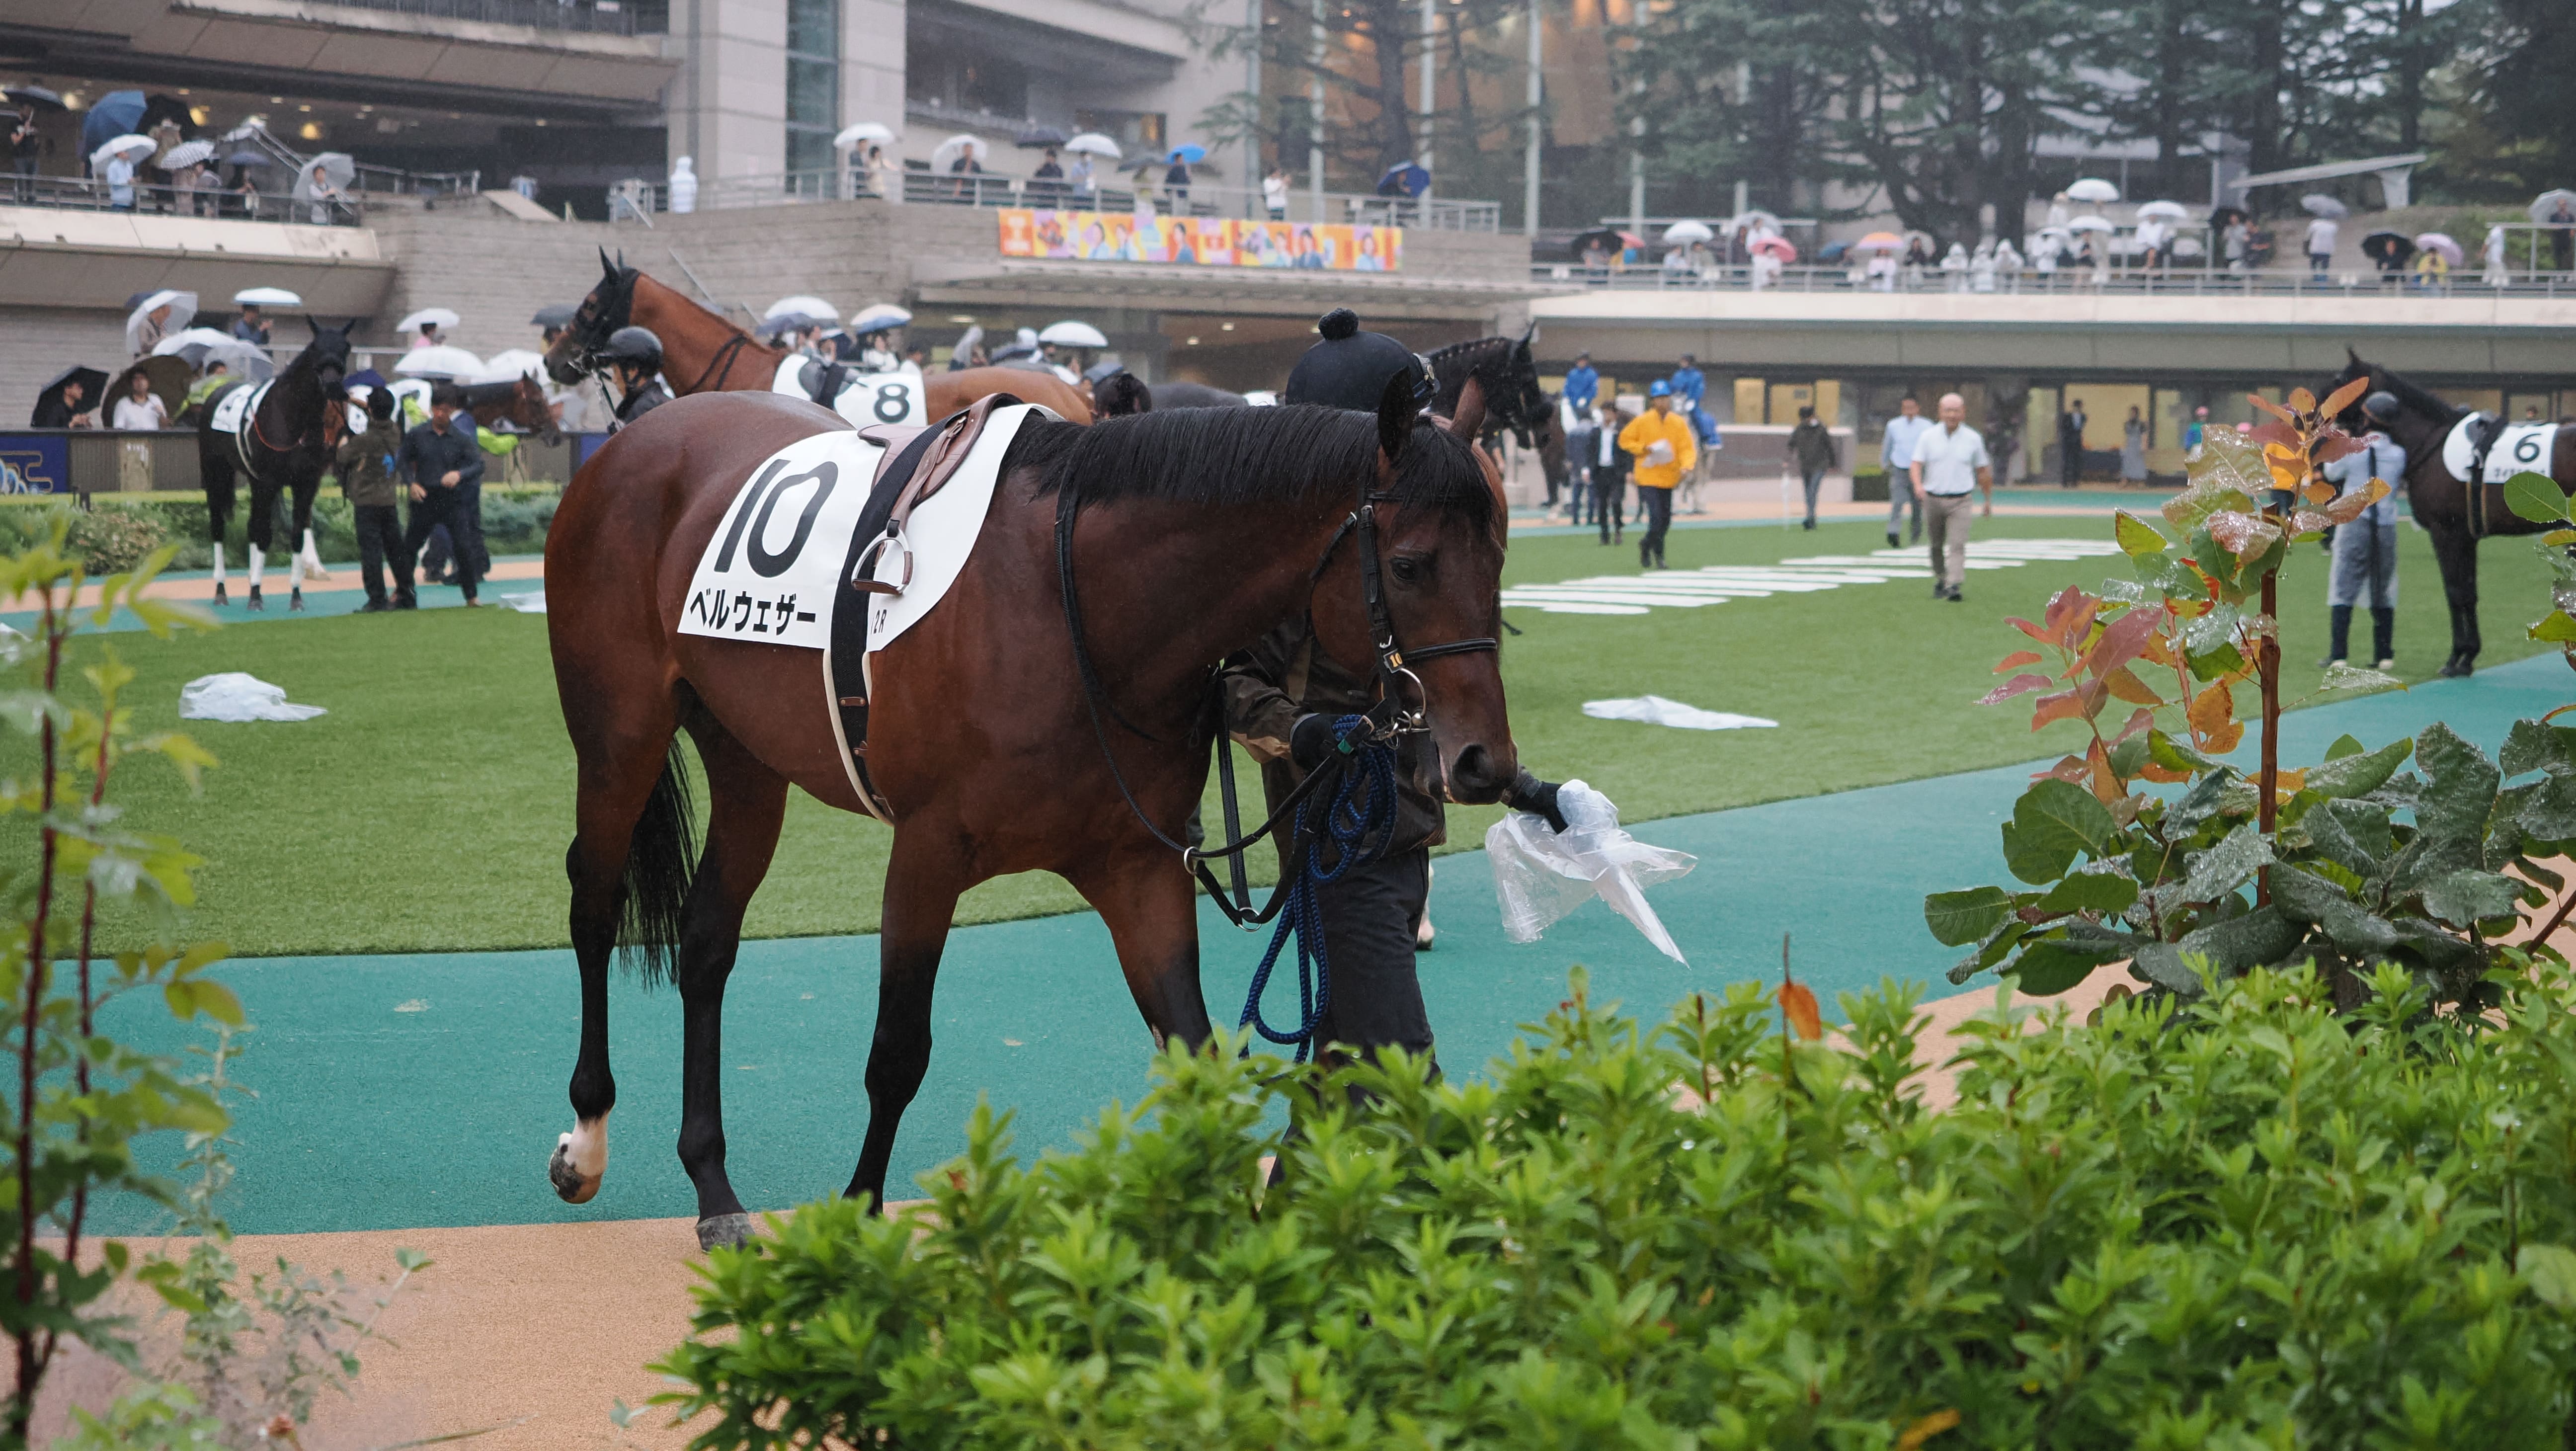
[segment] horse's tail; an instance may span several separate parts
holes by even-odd
[[[664,767],[633,830],[622,882],[619,940],[629,963],[648,986],[671,977],[680,944],[685,904],[692,885],[698,851],[693,803],[680,739],[673,738]]]

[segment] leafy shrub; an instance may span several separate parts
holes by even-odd
[[[931,1213],[879,1221],[852,1202],[817,1203],[773,1223],[775,1239],[713,1254],[693,1338],[659,1367],[688,1383],[664,1403],[713,1416],[698,1446],[1643,1448],[2556,1445],[2576,1396],[2576,981],[2554,962],[2504,989],[2492,1021],[2435,1016],[2407,973],[2382,968],[2356,1012],[2338,1016],[2314,973],[2254,971],[2189,1002],[2167,994],[2106,1005],[2096,1026],[1998,1012],[1967,1027],[1957,1107],[1931,1115],[1908,1098],[1914,989],[1843,996],[1847,1043],[1790,1040],[1758,987],[1691,999],[1651,1031],[1573,996],[1480,1079],[1425,1084],[1418,1062],[1294,1082],[1375,1090],[1368,1108],[1308,1114],[1300,1143],[1262,1131],[1285,1064],[1171,1050],[1142,1106],[1104,1111],[1080,1148],[1024,1168],[1009,1156],[1007,1118],[979,1108],[964,1156],[926,1177]],[[1289,1172],[1264,1194],[1261,1155],[1276,1150]]]
[[[161,522],[151,515],[130,511],[76,511],[71,518],[66,542],[87,572],[96,575],[131,572],[166,542]]]
[[[63,503],[0,503],[0,554],[19,551],[46,540],[57,512],[88,522],[77,527],[106,530],[121,538],[152,530],[158,543],[175,545],[171,568],[200,570],[211,565],[205,505],[193,499],[97,494],[86,513]],[[540,553],[560,492],[557,485],[487,485],[482,494],[487,546],[494,555]],[[326,481],[316,500],[313,517],[317,550],[327,564],[355,563],[359,559],[352,508],[334,484]],[[236,569],[246,560],[248,489],[244,487],[227,530],[227,562]],[[272,531],[272,543],[281,551],[296,541],[290,533],[291,507],[282,499]],[[117,557],[114,568],[131,568],[134,561]],[[106,567],[92,560],[93,573]]]
[[[2010,620],[2029,642],[1995,667],[2012,675],[1984,704],[2031,696],[2033,730],[2070,723],[2088,738],[2029,787],[2000,831],[2008,870],[2035,891],[1986,886],[1927,897],[1926,919],[1937,941],[1970,949],[1950,974],[1955,983],[1992,967],[2032,994],[2060,993],[2111,962],[2155,989],[2197,996],[2203,973],[2317,962],[2342,1002],[2356,1001],[2366,966],[2392,960],[2418,975],[2440,1003],[2487,1001],[2489,970],[2528,961],[2523,950],[2495,944],[2566,883],[2541,863],[2576,849],[2576,735],[2530,720],[2515,725],[2498,764],[2443,725],[2372,751],[2347,735],[2311,767],[2284,770],[2277,758],[2279,650],[2272,600],[2293,540],[2352,518],[2388,491],[2378,479],[2339,495],[2317,468],[2356,447],[2331,421],[2359,392],[2357,382],[2321,404],[2301,390],[2275,420],[2252,437],[2216,431],[2190,456],[2191,486],[2161,510],[2180,543],[2122,511],[2114,534],[2137,579],[2106,581],[2099,595],[2069,586],[2034,620]],[[2249,723],[2259,726],[2262,766],[2249,777],[2216,759],[2244,741]],[[2327,672],[2324,689],[2387,688],[2394,678],[2338,665]],[[2253,720],[2239,719],[2238,685],[2257,686]],[[2277,488],[2294,499],[2288,510],[2256,503]],[[2157,783],[2188,788],[2170,799],[2148,789]],[[2410,754],[2423,774],[2399,773]]]

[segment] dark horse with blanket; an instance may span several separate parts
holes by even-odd
[[[292,491],[293,510],[290,543],[298,548],[289,566],[290,609],[302,610],[300,583],[308,570],[318,576],[321,569],[312,536],[312,511],[321,478],[347,428],[345,378],[349,353],[349,325],[330,330],[308,320],[314,339],[271,382],[230,384],[208,397],[198,429],[200,465],[214,559],[215,604],[228,604],[223,555],[226,527],[236,500],[236,474],[248,475],[252,499],[246,525],[249,554],[249,609],[263,611],[262,578],[280,494]],[[250,389],[234,429],[217,428],[227,398]]]
[[[2504,506],[2500,483],[2472,487],[2444,463],[2444,441],[2471,411],[2449,403],[2398,374],[2349,353],[2350,360],[2335,381],[2338,386],[2366,376],[2369,392],[2386,391],[2398,400],[2397,417],[2384,422],[2391,439],[2407,451],[2408,471],[2404,484],[2414,519],[2430,536],[2450,612],[2452,649],[2439,673],[2444,676],[2467,676],[2482,646],[2478,617],[2477,545],[2486,535],[2534,535],[2555,526],[2524,520]],[[2576,429],[2560,428],[2546,459],[2537,461],[2533,471],[2544,473],[2563,489],[2576,493]],[[2361,420],[2348,415],[2344,426],[2358,433]]]
[[[1459,802],[1494,802],[1518,774],[1496,655],[1506,520],[1497,482],[1466,442],[1392,388],[1378,415],[1314,407],[1195,409],[1110,419],[1088,427],[1030,416],[1012,437],[973,553],[939,605],[870,659],[861,763],[895,830],[883,891],[878,1017],[864,1078],[871,1114],[848,1193],[881,1203],[897,1126],[928,1067],[933,983],[960,893],[1001,874],[1049,869],[1075,885],[1108,925],[1131,994],[1156,1041],[1207,1042],[1192,873],[1144,822],[1173,835],[1201,798],[1210,764],[1212,667],[1285,621],[1305,615],[1334,659],[1375,660],[1396,712],[1432,737],[1425,788]],[[615,436],[567,488],[547,545],[548,626],[563,709],[578,761],[577,834],[567,859],[583,1021],[570,1095],[577,1121],[548,1166],[559,1194],[579,1204],[599,1188],[615,1091],[608,1058],[608,971],[621,939],[678,981],[684,1020],[682,1163],[696,1188],[701,1243],[739,1241],[751,1226],[726,1176],[721,1112],[723,995],[747,904],[769,867],[791,784],[842,810],[863,811],[811,650],[681,632],[694,569],[753,471],[788,444],[847,425],[826,409],[785,395],[726,392],[676,399]],[[694,739],[711,796],[703,851],[694,857],[676,736]],[[1456,427],[1472,433],[1482,403],[1471,388]]]

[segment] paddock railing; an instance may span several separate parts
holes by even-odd
[[[2103,276],[2090,269],[1997,271],[1985,279],[1931,269],[1875,274],[1845,266],[1791,266],[1758,277],[1748,265],[1673,270],[1652,264],[1601,266],[1562,262],[1532,264],[1531,281],[1582,289],[1681,291],[1756,291],[2076,295],[2085,294],[2238,297],[2425,298],[2576,297],[2576,272],[2518,270],[2491,281],[2482,270],[2460,270],[2432,280],[2412,273],[2334,273],[2321,280],[2304,268],[2277,267],[2245,271],[2115,268]]]
[[[1268,218],[1296,222],[1360,223],[1491,234],[1500,231],[1499,202],[1432,198],[1398,198],[1293,189],[1276,217],[1260,190],[1194,183],[1186,188],[1137,187],[1123,174],[1082,186],[1066,180],[1029,178],[987,172],[958,174],[907,169],[899,174],[901,203],[969,207],[1027,207],[1150,213],[1167,216]],[[841,200],[887,200],[884,190],[896,174],[834,168],[700,181],[690,210],[713,210]],[[671,210],[669,183],[638,179],[613,186],[609,193],[611,219],[644,221]]]

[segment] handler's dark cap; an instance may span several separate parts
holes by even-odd
[[[1351,310],[1336,308],[1320,319],[1317,329],[1322,339],[1303,355],[1288,379],[1284,401],[1291,404],[1312,404],[1376,413],[1390,380],[1401,376],[1411,378],[1417,399],[1427,403],[1435,389],[1420,358],[1392,336],[1359,330],[1359,319]]]

